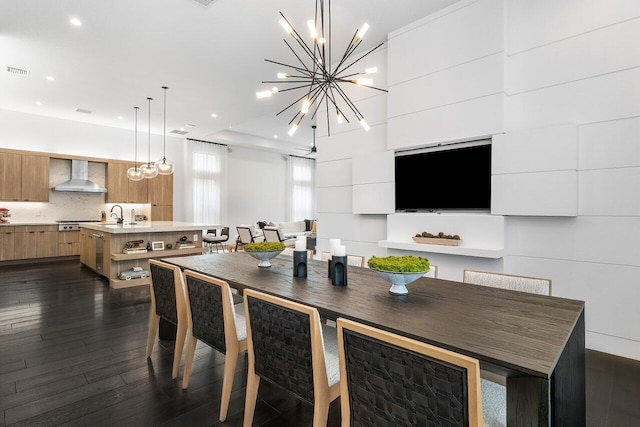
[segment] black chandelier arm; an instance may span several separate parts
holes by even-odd
[[[322,80],[312,78],[308,78],[308,80],[289,80],[289,79],[285,81],[279,80],[264,80],[260,83],[271,84],[282,84],[303,83],[312,84],[316,84]]]
[[[308,92],[306,92],[306,93],[294,101],[286,107],[276,114],[276,116],[280,115],[282,113],[287,110],[300,101],[306,97]],[[293,88],[289,89],[290,90]]]
[[[268,59],[263,59],[267,62],[273,63],[279,65],[299,71],[305,73],[309,73],[309,77],[311,75],[312,71],[306,68],[302,68],[292,65]]]
[[[283,39],[284,42],[298,60],[302,65],[306,71],[307,72],[311,74],[313,72],[307,66],[290,44],[286,41],[288,40]],[[309,53],[305,51],[306,54],[309,55]]]
[[[293,90],[302,89],[312,85],[313,84],[309,83],[307,84],[291,88],[288,88],[277,91],[279,92],[277,93],[291,91]],[[301,97],[300,99],[302,99]]]
[[[374,86],[362,85],[352,81],[353,80],[344,80],[340,78],[334,79],[342,83],[345,83],[352,84],[357,86],[364,87],[368,88],[373,89],[387,93],[388,93],[388,90],[380,88]]]
[[[346,119],[347,123],[351,123],[350,122],[346,116],[342,111],[337,104],[337,102],[335,100],[335,96],[333,92],[333,87],[330,86],[329,89],[330,93],[329,97],[337,111],[338,112],[339,112],[344,119],[345,121]],[[327,114],[328,116],[328,111]]]
[[[329,137],[331,135],[330,130],[330,121],[328,111],[329,113],[329,104],[328,95],[327,97],[325,93],[325,107],[327,114],[326,113],[327,123],[327,131]],[[315,145],[315,127],[314,129],[314,147]],[[319,109],[319,104],[318,107]]]
[[[356,31],[352,37],[351,41],[349,43],[336,67],[332,73],[332,75],[336,75],[339,71],[341,66],[349,56],[353,53],[354,48],[353,50],[354,41],[356,38],[357,33],[358,29]],[[356,48],[357,46],[360,43],[356,43]]]
[[[363,116],[352,101],[349,98],[339,85],[335,85],[336,90],[338,93],[356,116],[357,117],[363,117]]]
[[[343,68],[340,72],[344,72],[345,71],[375,51],[379,48],[384,44],[382,41],[381,43],[374,47],[347,66]],[[337,68],[334,74],[338,74],[338,70]]]

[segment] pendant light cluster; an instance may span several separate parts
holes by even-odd
[[[166,159],[166,92],[169,87],[163,86],[164,96],[163,123],[163,158],[155,162],[151,163],[151,101],[154,99],[150,97],[147,98],[148,102],[148,155],[147,162],[137,166],[137,150],[138,128],[138,119],[137,115],[139,107],[134,107],[135,111],[134,154],[134,166],[127,170],[127,178],[133,181],[139,181],[143,179],[152,179],[159,175],[171,175],[174,171],[174,166],[170,161]]]

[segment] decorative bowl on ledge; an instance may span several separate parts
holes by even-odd
[[[244,245],[244,252],[261,261],[259,262],[258,267],[266,268],[271,267],[270,259],[271,259],[278,255],[283,251],[285,247],[284,243],[278,242],[258,242]]]
[[[430,270],[430,265],[428,259],[422,257],[412,256],[394,256],[380,257],[372,256],[368,262],[368,266],[383,278],[392,284],[389,293],[396,295],[406,295],[408,292],[406,285],[420,278]]]

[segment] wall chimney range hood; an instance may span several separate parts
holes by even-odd
[[[68,180],[52,188],[54,191],[67,192],[101,193],[106,193],[106,188],[102,187],[88,179],[88,160],[75,160],[75,159],[71,161],[71,179]]]

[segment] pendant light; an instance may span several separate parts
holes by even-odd
[[[171,162],[166,159],[166,92],[169,87],[163,86],[162,88],[164,91],[164,99],[163,122],[163,158],[157,161],[156,162],[156,166],[160,175],[171,175],[174,171],[174,166]]]
[[[151,104],[152,98],[149,97],[148,100],[149,105],[148,120],[148,159],[147,163],[141,165],[140,168],[143,172],[144,178],[149,179],[155,178],[158,174],[158,169],[155,164],[150,162],[150,157],[151,135],[151,125],[150,127],[151,119]]]
[[[135,113],[135,121],[134,144],[134,166],[127,170],[127,176],[129,180],[134,181],[139,181],[144,179],[144,175],[142,170],[137,166],[137,148],[138,126],[138,113],[139,107],[134,107]]]

